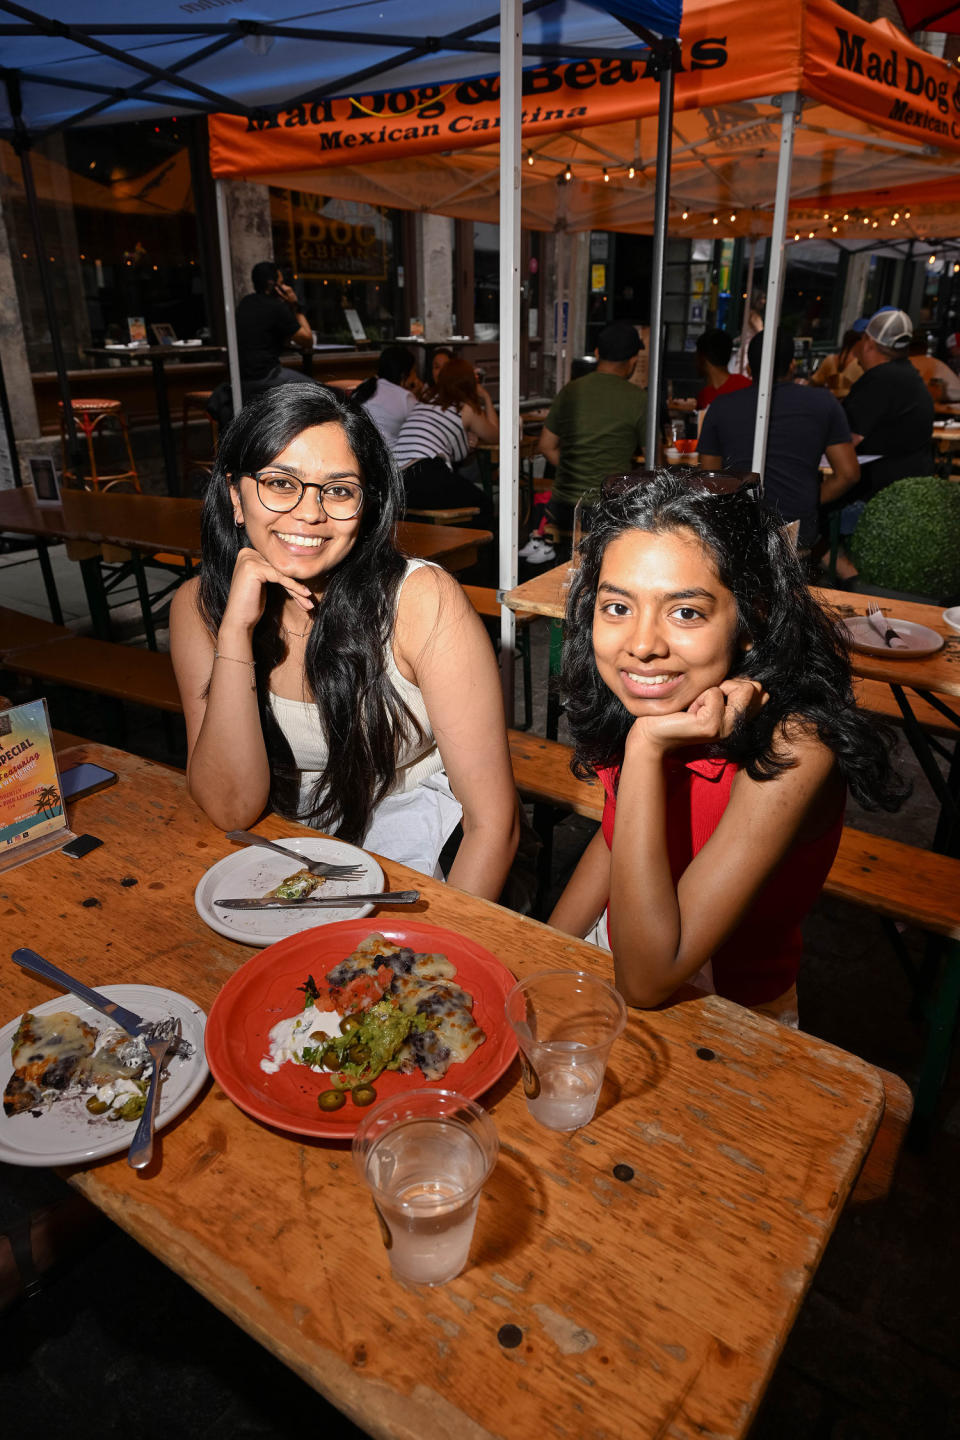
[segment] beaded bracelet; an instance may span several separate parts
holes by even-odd
[[[239,663],[249,666],[254,673],[251,677],[251,691],[256,691],[256,686],[255,673],[256,667],[255,662],[238,659],[239,658],[225,656],[215,649],[214,654],[215,661],[222,659],[228,660],[234,663]]]

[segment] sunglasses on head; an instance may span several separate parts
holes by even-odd
[[[669,472],[683,481],[691,491],[700,491],[718,495],[732,495],[744,491],[754,491],[753,499],[760,498],[760,476],[757,472],[711,471],[695,468],[675,467]],[[620,497],[641,485],[649,484],[662,477],[664,471],[646,470],[638,470],[627,473],[609,475],[601,484],[601,495],[603,499],[612,499]]]

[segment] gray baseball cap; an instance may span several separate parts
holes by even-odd
[[[908,314],[900,309],[885,309],[875,313],[870,319],[865,332],[878,346],[895,351],[906,351],[913,336],[913,324]]]

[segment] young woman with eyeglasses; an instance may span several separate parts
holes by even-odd
[[[676,477],[664,473],[608,496],[595,507],[568,600],[563,682],[580,775],[599,775],[606,793],[603,821],[551,916],[552,925],[611,948],[617,985],[630,1005],[656,1006],[687,981],[796,1024],[796,978],[801,956],[801,921],[819,894],[840,842],[846,791],[867,806],[894,809],[902,796],[891,769],[887,747],[890,736],[855,707],[848,656],[834,623],[810,594],[796,557],[776,525],[748,491],[713,493],[697,486],[700,476]]]
[[[226,830],[249,827],[267,807],[431,873],[443,844],[462,819],[463,837],[448,878],[462,889],[496,899],[516,849],[518,820],[495,657],[481,624],[456,581],[437,566],[403,557],[392,538],[404,504],[397,468],[371,419],[321,387],[277,388],[243,408],[223,436],[203,510],[201,574],[178,589],[171,610],[171,651],[187,723],[189,792],[213,822]]]

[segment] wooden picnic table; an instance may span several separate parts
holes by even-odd
[[[89,543],[93,548],[106,544],[134,551],[142,568],[142,556],[160,554],[182,557],[189,562],[201,558],[200,525],[202,501],[196,499],[110,492],[100,493],[78,489],[63,489],[60,505],[38,505],[32,488],[0,491],[0,531],[36,536],[53,619],[62,624],[62,615],[46,548],[52,540],[63,539]],[[396,529],[399,547],[416,558],[434,560],[453,574],[476,563],[478,549],[493,539],[489,530],[401,521]],[[80,562],[95,628],[102,638],[109,638],[109,619],[103,598],[99,553],[94,549]]]
[[[889,684],[903,715],[905,733],[942,807],[933,848],[955,854],[960,846],[960,745],[954,745],[946,778],[942,774],[929,738],[912,711],[908,691],[914,691],[937,709],[949,722],[960,727],[960,717],[941,697],[960,697],[960,635],[947,624],[938,606],[881,597],[876,600],[885,615],[925,625],[944,637],[945,644],[937,653],[921,658],[899,658],[898,651],[877,657],[851,649],[852,670],[856,676]],[[569,561],[528,579],[505,594],[502,602],[512,609],[562,621],[566,604],[566,587],[574,568]],[[818,600],[841,616],[863,615],[873,596],[825,588],[813,588]]]
[[[859,1059],[709,995],[653,1012],[633,1014],[613,1053],[597,1117],[586,1130],[565,1136],[541,1128],[528,1116],[516,1063],[484,1098],[502,1139],[500,1160],[484,1193],[468,1269],[445,1287],[421,1290],[392,1280],[371,1204],[344,1145],[281,1133],[246,1116],[214,1083],[160,1135],[151,1168],[134,1173],[123,1156],[67,1172],[70,1183],[373,1436],[409,1440],[431,1434],[472,1437],[744,1436],[880,1119],[884,1094],[877,1072]],[[189,800],[182,773],[86,742],[62,758],[92,760],[118,772],[120,783],[71,806],[71,824],[105,842],[79,863],[55,853],[0,876],[9,945],[28,945],[94,984],[155,983],[180,991],[208,1010],[222,985],[253,952],[208,930],[195,911],[192,892],[205,870],[232,848]],[[557,966],[610,975],[605,952],[384,860],[387,887],[422,891],[421,920],[474,937],[519,977]],[[4,962],[5,1019],[53,994],[43,980]],[[271,816],[257,827],[273,839],[299,829]],[[405,911],[380,920],[400,924]]]

